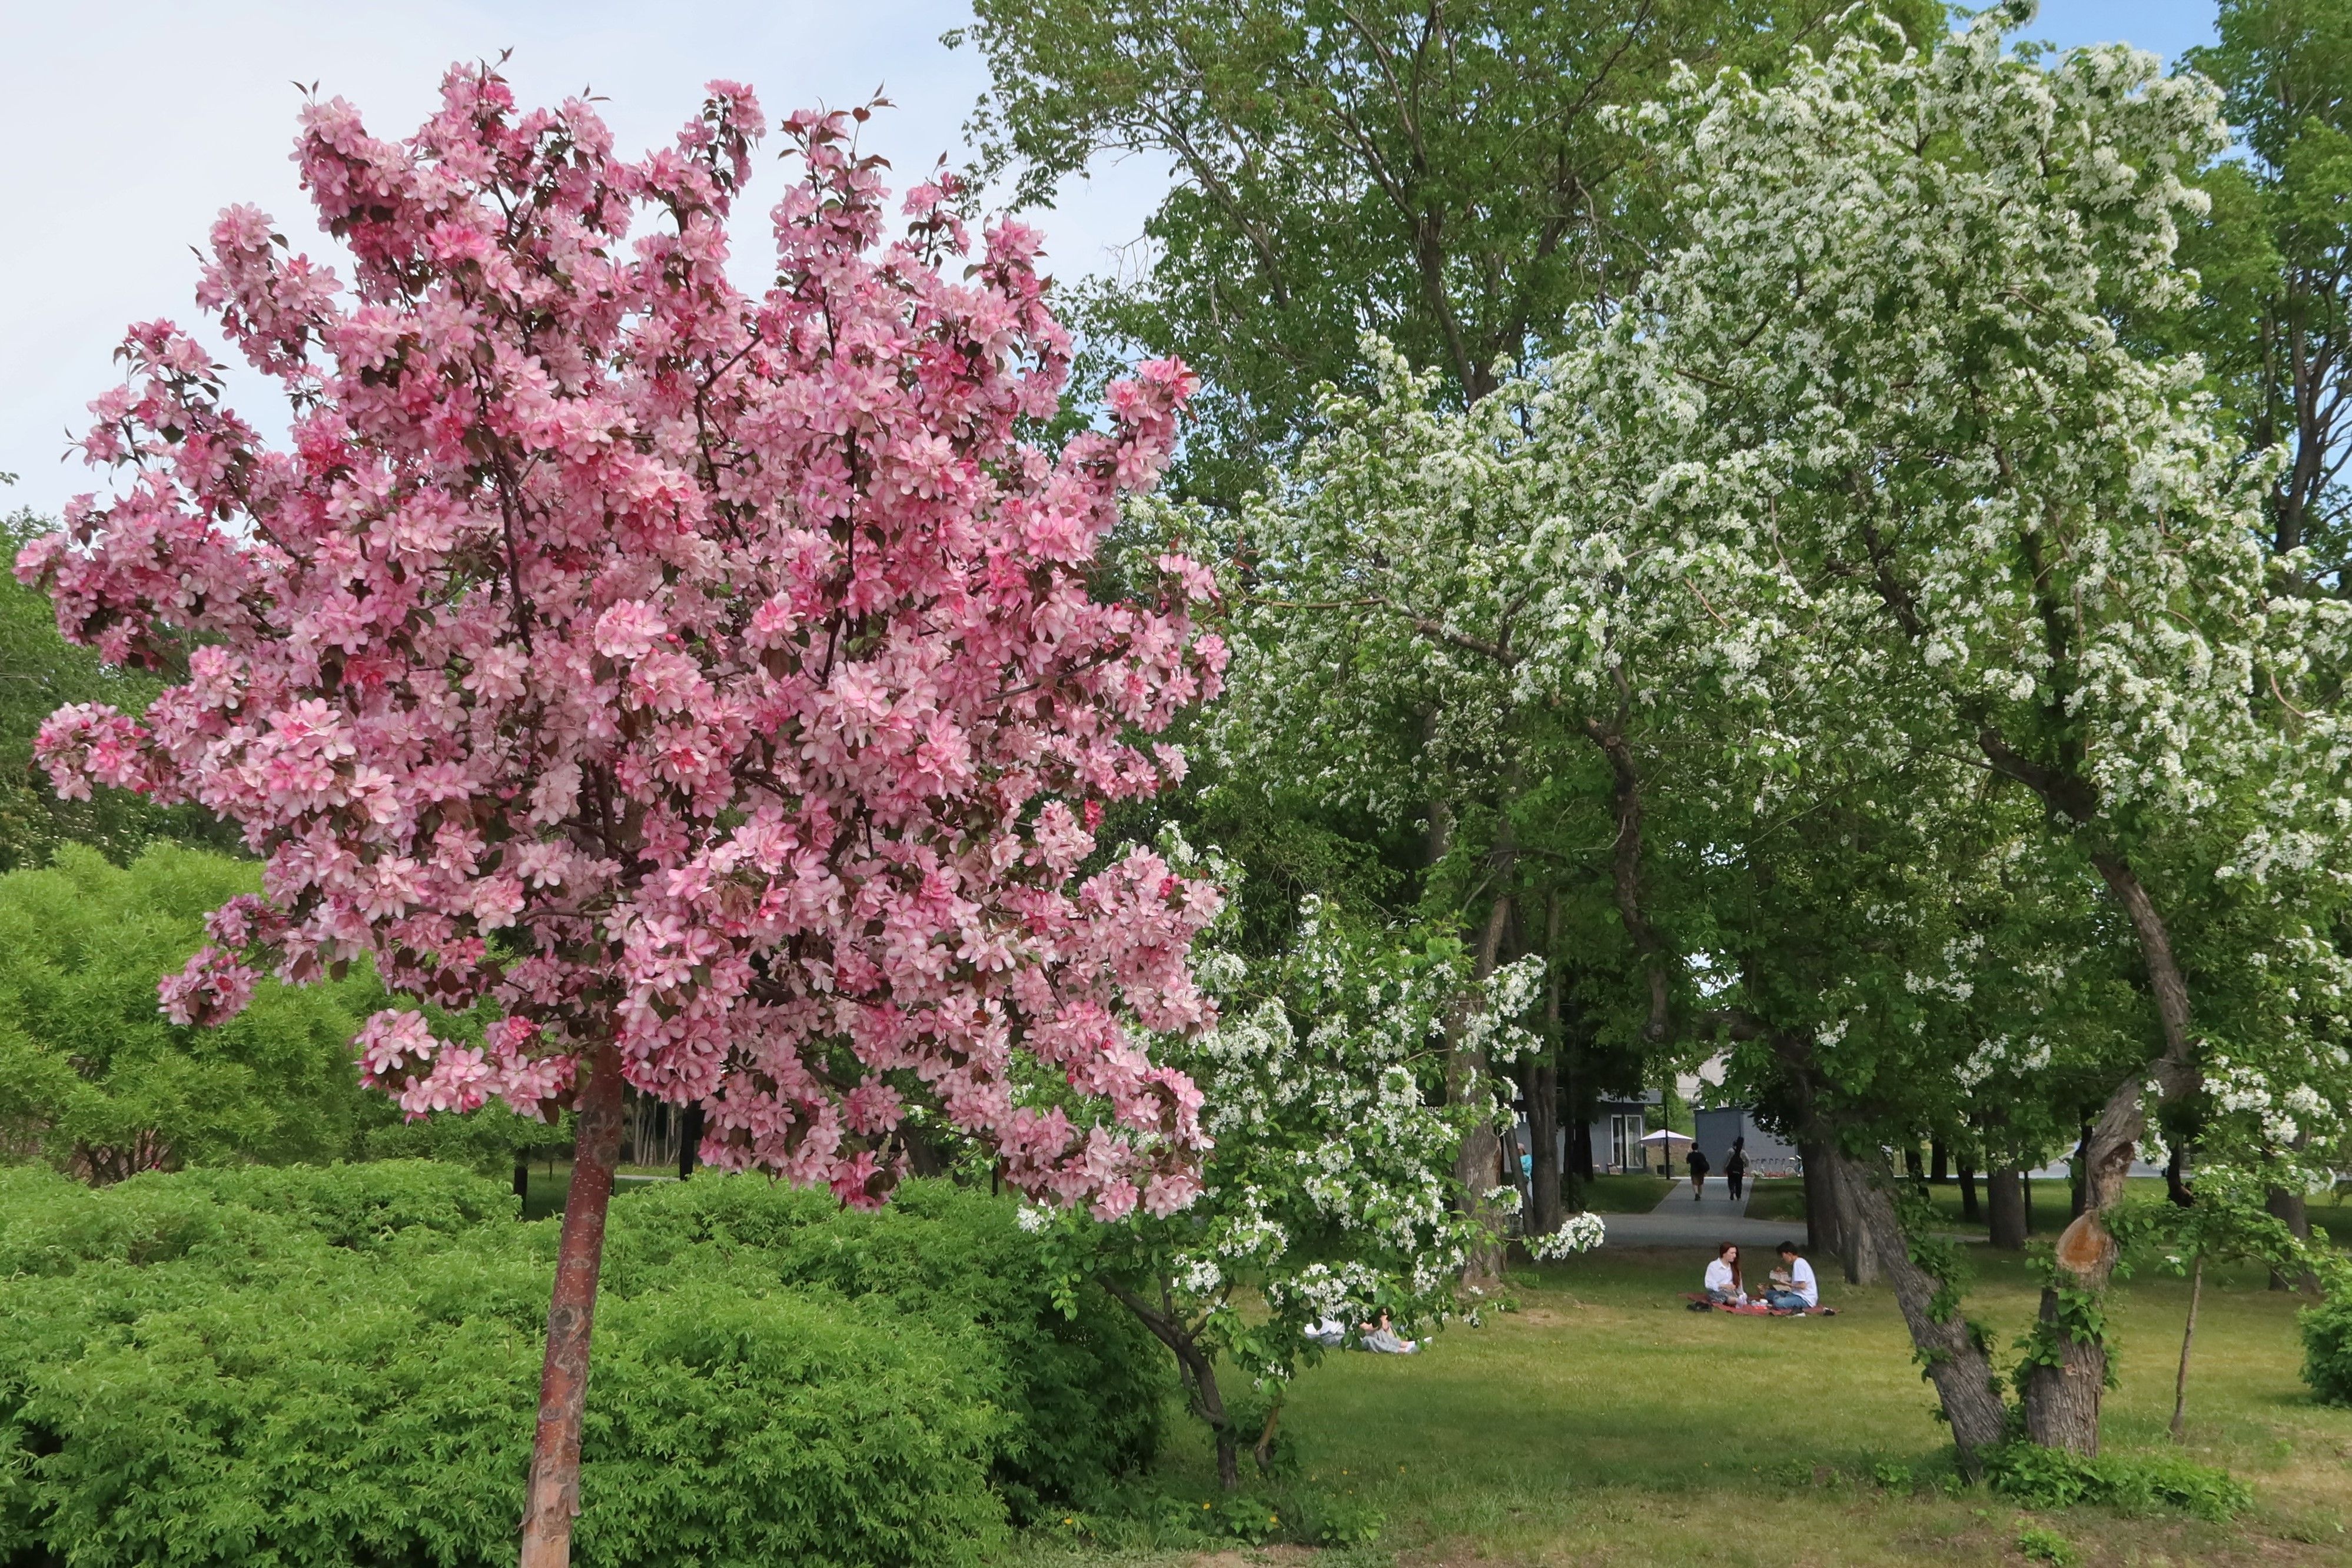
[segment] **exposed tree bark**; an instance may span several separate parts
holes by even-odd
[[[1975,1224],[1983,1222],[1979,1197],[1975,1170],[1969,1163],[1964,1161],[1958,1164],[1958,1176],[1961,1200],[1961,1215],[1964,1223]]]
[[[2039,1331],[2044,1360],[2029,1367],[2023,1387],[2027,1433],[2037,1443],[2085,1454],[2097,1453],[2099,1412],[2108,1362],[2107,1347],[2097,1334],[2078,1333],[2068,1319],[2064,1291],[2095,1299],[2105,1290],[2119,1250],[2105,1218],[2121,1198],[2131,1159],[2146,1126],[2144,1105],[2151,1088],[2167,1102],[2184,1097],[2197,1081],[2188,991],[2160,912],[2130,865],[2115,853],[2101,851],[2091,856],[2094,865],[2130,919],[2140,947],[2166,1047],[2157,1059],[2116,1088],[2085,1134],[2083,1152],[2084,1208],[2056,1242],[2053,1257],[2057,1278],[2042,1291]]]
[[[1879,1280],[1885,1261],[1881,1254],[1881,1235],[1867,1223],[1860,1206],[1863,1196],[1853,1165],[1832,1143],[1830,1182],[1843,1243],[1842,1259],[1847,1282],[1857,1287],[1875,1284]]]
[[[1840,1224],[1839,1207],[1835,1195],[1829,1144],[1823,1139],[1803,1142],[1800,1148],[1808,1230],[1808,1248],[1817,1256],[1844,1257],[1844,1238]]]
[[[681,1181],[689,1179],[698,1162],[698,1149],[705,1131],[706,1112],[703,1103],[698,1099],[682,1110],[683,1126],[677,1145],[677,1173]]]
[[[516,1152],[512,1171],[512,1192],[520,1203],[527,1203],[528,1197],[530,1174],[527,1156],[522,1152]]]
[[[1930,1169],[1930,1182],[1938,1185],[1948,1184],[1950,1179],[1949,1152],[1944,1142],[1940,1138],[1931,1141]]]
[[[1273,1464],[1275,1442],[1284,1405],[1277,1397],[1269,1406],[1260,1435],[1253,1448],[1254,1460],[1261,1475],[1270,1471]]]
[[[1227,1493],[1239,1489],[1239,1437],[1220,1394],[1213,1358],[1201,1348],[1192,1333],[1173,1315],[1154,1307],[1123,1285],[1107,1278],[1101,1280],[1107,1291],[1125,1307],[1177,1357],[1181,1376],[1195,1413],[1210,1426],[1215,1445],[1220,1485]],[[1270,1458],[1272,1419],[1261,1441]]]
[[[2185,1441],[2185,1400],[2194,1332],[2197,1321],[2201,1290],[2203,1255],[2200,1250],[2193,1259],[2190,1281],[2190,1290],[2181,1350],[2176,1381],[2176,1400],[2170,1424],[2170,1436],[2177,1445]]]
[[[1551,1235],[1559,1229],[1564,1220],[1559,1125],[1559,1059],[1563,1041],[1562,987],[1558,957],[1560,926],[1559,900],[1556,889],[1547,893],[1545,945],[1546,980],[1542,1054],[1523,1064],[1522,1085],[1528,1115],[1531,1198],[1528,1229],[1530,1235]]]
[[[1456,1155],[1454,1173],[1488,1239],[1473,1248],[1463,1271],[1465,1285],[1489,1291],[1500,1286],[1504,1258],[1502,1215],[1485,1194],[1498,1185],[1500,1142],[1491,1125],[1483,1121],[1465,1138]],[[1496,896],[1474,952],[1474,977],[1482,982],[1493,974],[1511,911],[1508,896]],[[1488,1076],[1492,1067],[1484,1050],[1465,1050],[1449,1041],[1447,1076],[1448,1099],[1457,1101]]]
[[[1986,1180],[1989,1238],[1993,1247],[2011,1251],[2023,1251],[2027,1237],[2025,1194],[2021,1173],[2013,1168],[1990,1170]]]
[[[2186,1141],[2176,1141],[2170,1150],[2165,1172],[2168,1200],[2176,1206],[2185,1207],[2193,1206],[2195,1200],[2193,1192],[2187,1180]]]
[[[2298,1241],[2309,1242],[2311,1232],[2306,1196],[2302,1193],[2274,1186],[2266,1189],[2264,1202],[2265,1212],[2283,1222]],[[2269,1269],[2268,1289],[2282,1291],[2315,1289],[2316,1282],[2309,1270],[2299,1270],[2291,1275],[2274,1266]]]
[[[2082,1121],[2075,1154],[2070,1162],[2070,1218],[2078,1217],[2084,1212],[2088,1202],[2086,1173],[2091,1129],[2090,1120],[2086,1115]]]
[[[1956,1295],[1944,1301],[1946,1283],[1915,1260],[1893,1196],[1894,1172],[1883,1158],[1866,1164],[1832,1149],[1830,1158],[1854,1231],[1869,1239],[1865,1250],[1884,1267],[1914,1343],[1939,1395],[1964,1469],[1973,1478],[1981,1473],[1980,1453],[2006,1437],[2008,1415],[1987,1348],[1958,1312]]]
[[[574,1165],[562,1226],[520,1550],[520,1568],[568,1568],[572,1527],[579,1510],[581,1442],[594,1310],[604,1230],[622,1133],[623,1089],[619,1052],[609,1039],[595,1048],[586,1083],[577,1096]]]

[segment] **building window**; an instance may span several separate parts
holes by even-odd
[[[1612,1165],[1621,1172],[1643,1168],[1646,1162],[1646,1152],[1641,1142],[1646,1131],[1643,1113],[1611,1115],[1610,1142]]]

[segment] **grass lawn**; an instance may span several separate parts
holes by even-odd
[[[1663,1175],[1632,1173],[1597,1175],[1585,1184],[1585,1205],[1588,1211],[1603,1214],[1646,1213],[1655,1209],[1675,1184],[1673,1179]]]
[[[2022,1564],[2018,1534],[2029,1523],[2057,1531],[2092,1565],[2352,1563],[2352,1413],[2314,1405],[2298,1381],[2294,1301],[2242,1269],[2207,1283],[2190,1390],[2189,1455],[2230,1469],[2255,1489],[2257,1510],[2228,1526],[2085,1509],[2037,1516],[1985,1491],[1946,1489],[1950,1466],[1893,1300],[1884,1289],[1853,1291],[1823,1269],[1833,1320],[1755,1320],[1686,1313],[1679,1299],[1701,1268],[1697,1251],[1610,1251],[1512,1277],[1517,1310],[1444,1332],[1416,1358],[1339,1355],[1299,1380],[1285,1424],[1294,1461],[1312,1488],[1344,1492],[1386,1514],[1386,1533],[1364,1556],[1415,1568],[1482,1563],[1619,1568],[1818,1568],[1881,1563]],[[2186,1286],[2143,1273],[2117,1292],[2120,1388],[2109,1396],[2105,1431],[2110,1450],[2164,1448]],[[1973,1247],[1981,1273],[1969,1307],[2009,1344],[2032,1315],[2035,1288],[2022,1262]],[[1029,1568],[1196,1558],[1192,1551],[1105,1548],[1080,1522],[1031,1532],[1014,1553]],[[1178,1417],[1157,1484],[1194,1498],[1211,1497],[1213,1469],[1196,1423]],[[1255,1555],[1294,1563],[1305,1554],[1291,1547]]]

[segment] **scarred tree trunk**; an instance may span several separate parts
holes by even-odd
[[[2101,852],[2091,859],[2133,923],[2162,1030],[2166,1048],[2152,1064],[2117,1087],[2094,1121],[2083,1144],[2084,1209],[2060,1237],[2053,1251],[2054,1278],[2042,1292],[2033,1359],[2023,1386],[2027,1433],[2035,1443],[2094,1456],[2099,1443],[2099,1413],[2109,1359],[2105,1339],[2077,1319],[2074,1307],[2102,1296],[2117,1261],[2118,1247],[2105,1219],[2121,1198],[2131,1161],[2146,1127],[2145,1103],[2151,1087],[2163,1100],[2177,1100],[2194,1086],[2195,1073],[2188,992],[2159,910],[2130,866],[2116,854]]]
[[[618,1049],[609,1041],[597,1047],[577,1101],[575,1162],[562,1223],[549,1323],[538,1418],[521,1536],[520,1568],[568,1568],[572,1531],[579,1509],[581,1444],[593,1315],[606,1219],[622,1132],[623,1096]]]
[[[2005,1439],[2007,1414],[1989,1352],[1958,1310],[1957,1298],[1939,1302],[1946,1283],[1916,1262],[1892,1195],[1893,1172],[1883,1158],[1872,1163],[1853,1160],[1832,1149],[1830,1157],[1852,1226],[1869,1239],[1868,1251],[1885,1269],[1913,1341],[1937,1391],[1964,1469],[1973,1478],[1981,1473],[1980,1453]]]

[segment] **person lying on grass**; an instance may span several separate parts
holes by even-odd
[[[1811,1310],[1819,1306],[1819,1287],[1813,1268],[1800,1254],[1797,1244],[1792,1240],[1785,1240],[1777,1247],[1781,1267],[1772,1271],[1765,1299],[1772,1308],[1800,1311]]]
[[[1704,1289],[1706,1300],[1716,1306],[1738,1306],[1747,1303],[1739,1261],[1738,1248],[1735,1244],[1727,1242],[1719,1245],[1717,1258],[1706,1267],[1704,1278]]]

